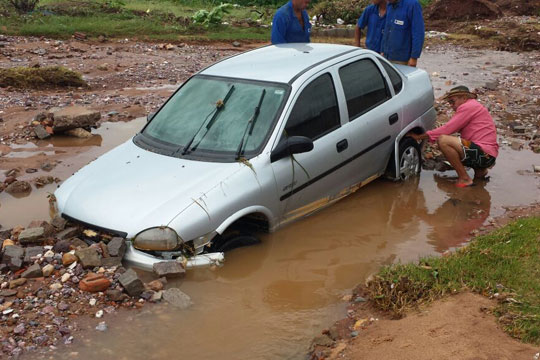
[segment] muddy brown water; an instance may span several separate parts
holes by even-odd
[[[378,180],[332,206],[269,235],[263,235],[261,245],[235,250],[227,254],[223,268],[189,271],[185,279],[168,282],[168,286],[178,287],[192,297],[194,304],[189,310],[180,311],[164,304],[149,306],[140,311],[123,311],[86,324],[90,331],[76,334],[75,344],[45,354],[43,358],[118,359],[290,359],[304,358],[311,339],[335,321],[345,316],[345,304],[341,299],[356,285],[383,265],[399,261],[411,261],[425,255],[437,254],[462,245],[469,237],[470,231],[503,212],[505,206],[525,205],[540,199],[540,178],[526,172],[539,162],[540,156],[527,151],[515,151],[503,147],[489,182],[465,189],[456,189],[448,178],[456,174],[424,171],[418,179],[404,184]],[[426,53],[425,66],[429,72],[438,71],[433,80],[437,97],[453,85],[445,83],[450,79],[476,87],[506,72],[505,67],[519,61],[518,55],[495,52],[469,52],[471,59],[461,56],[460,51]],[[87,143],[63,137],[13,150],[14,152],[61,151],[63,146],[77,146],[83,150],[59,164],[50,174],[64,179],[81,166],[116,145],[130,138],[144,123],[144,118],[127,123],[104,124]],[[50,185],[17,199],[6,193],[0,194],[0,222],[6,227],[29,224],[30,220],[48,218],[47,192],[54,192],[56,185]],[[110,328],[103,333],[92,330],[97,322],[105,320]],[[151,274],[140,273],[145,280],[151,280]],[[24,358],[37,358],[36,354],[25,354]]]

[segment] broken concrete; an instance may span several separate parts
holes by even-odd
[[[71,129],[80,128],[95,127],[102,116],[100,113],[80,106],[70,106],[62,109],[54,108],[50,111],[53,117],[53,129],[54,133],[64,132]]]
[[[101,257],[96,249],[90,247],[82,249],[76,251],[75,254],[79,260],[84,269],[92,268],[101,266]]]
[[[139,279],[137,274],[133,269],[129,269],[119,277],[119,281],[126,291],[130,296],[139,296],[144,290],[144,286],[143,282]]]
[[[42,244],[44,240],[43,237],[45,233],[45,232],[44,228],[40,227],[35,227],[37,228],[31,228],[23,230],[19,235],[18,241],[19,240],[20,245]]]

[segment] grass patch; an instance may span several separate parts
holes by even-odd
[[[5,69],[0,69],[0,88],[10,87],[26,89],[28,88],[37,89],[67,87],[84,87],[88,86],[79,73],[70,70],[59,66],[52,67],[34,68],[21,67],[17,67]]]
[[[516,221],[491,234],[477,238],[466,247],[460,249],[454,254],[448,257],[431,257],[423,259],[417,264],[400,264],[384,267],[368,285],[368,291],[376,306],[383,310],[392,312],[399,318],[406,309],[459,291],[468,290],[489,296],[498,293],[499,304],[495,312],[504,330],[514,337],[529,343],[540,344],[540,216]]]

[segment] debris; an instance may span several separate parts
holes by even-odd
[[[4,191],[11,194],[17,194],[30,192],[32,188],[31,187],[30,183],[26,181],[14,181],[6,187]]]
[[[90,247],[87,248],[81,249],[76,251],[75,254],[79,260],[84,269],[97,267],[101,266],[101,258],[96,249]]]
[[[42,277],[43,275],[43,273],[41,268],[39,264],[35,264],[31,266],[21,274],[21,277],[24,278],[33,278]]]
[[[185,309],[193,304],[191,298],[187,294],[183,293],[180,289],[176,288],[171,288],[163,291],[163,299],[172,305],[181,309]]]
[[[53,129],[54,133],[64,132],[71,129],[91,127],[95,127],[100,119],[102,115],[98,112],[90,110],[81,106],[69,106],[71,107],[59,108],[53,108],[51,111],[53,119]]]
[[[64,266],[68,266],[77,261],[78,259],[76,255],[72,253],[68,252],[66,253],[64,253],[62,257],[62,263]]]
[[[48,277],[52,274],[54,270],[54,266],[51,264],[47,264],[42,268],[42,272],[44,277]]]
[[[179,262],[175,261],[162,261],[153,264],[153,272],[159,277],[181,277],[185,275],[185,270]]]
[[[133,269],[129,269],[123,274],[118,279],[120,283],[126,291],[130,296],[139,296],[144,290],[144,286],[142,282],[138,277],[136,273]]]
[[[44,239],[42,238],[44,234],[44,228],[40,227],[36,227],[38,228],[31,228],[23,230],[19,235],[18,239],[20,244],[22,245],[39,244],[43,243]]]
[[[35,135],[40,139],[45,139],[50,137],[51,135],[46,131],[45,127],[41,125],[38,125],[34,127],[34,129]]]
[[[116,257],[123,258],[124,255],[126,250],[126,247],[125,238],[115,237],[111,239],[107,245],[108,252],[111,257]]]
[[[106,323],[104,322],[100,322],[96,327],[95,329],[102,332],[106,331],[108,328]],[[97,313],[96,316],[97,318]]]
[[[16,245],[13,245],[5,247],[2,259],[2,263],[7,265],[11,271],[21,269],[23,261],[22,260],[24,253],[24,249]]]
[[[82,291],[91,292],[102,292],[109,288],[111,284],[110,280],[99,274],[89,273],[79,282],[79,287]]]

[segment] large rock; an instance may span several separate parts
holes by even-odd
[[[101,118],[101,114],[98,112],[90,110],[80,106],[70,106],[62,109],[54,108],[51,111],[53,115],[53,129],[54,133],[63,132],[67,130],[78,128],[94,127]]]
[[[21,277],[24,278],[36,278],[44,276],[41,268],[39,264],[35,264],[31,266],[21,274]]]
[[[38,244],[42,244],[44,240],[43,237],[45,233],[45,231],[43,227],[36,227],[34,228],[29,228],[24,230],[19,234],[19,238],[18,239],[20,244],[23,245]]]
[[[191,298],[187,294],[183,293],[180,289],[176,288],[172,288],[164,291],[163,294],[163,299],[172,305],[181,309],[185,309],[193,304]]]
[[[159,277],[181,277],[185,275],[185,270],[179,262],[175,261],[162,261],[153,264],[153,272]]]
[[[111,257],[118,257],[123,258],[124,255],[126,250],[126,246],[125,239],[120,237],[113,237],[107,245],[108,252]]]
[[[56,235],[57,239],[62,240],[71,238],[76,236],[79,232],[77,227],[71,227],[61,231]]]
[[[79,260],[81,265],[85,268],[92,268],[101,266],[101,257],[96,249],[88,247],[88,248],[81,249],[76,251],[75,254]]]
[[[13,245],[5,247],[4,252],[2,259],[2,263],[7,265],[10,269],[14,271],[20,269],[22,266],[23,257],[24,253],[24,249],[16,245]]]
[[[34,246],[32,247],[27,247],[25,250],[24,259],[24,263],[31,263],[35,260],[31,259],[34,258],[41,254],[42,255],[43,255],[45,251],[43,247],[41,246]]]
[[[119,277],[119,281],[122,286],[130,296],[139,296],[144,290],[144,286],[143,282],[139,279],[137,274],[133,269],[129,269]]]
[[[70,243],[68,240],[61,240],[57,242],[56,242],[53,247],[53,251],[56,253],[65,253],[70,251],[71,244]]]
[[[16,194],[27,193],[31,191],[31,184],[26,181],[15,181],[13,182],[7,186],[4,191],[10,194]]]

